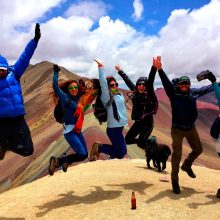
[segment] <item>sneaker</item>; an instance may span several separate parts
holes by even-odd
[[[3,160],[5,156],[6,151],[4,147],[2,146],[0,146],[0,160]]]
[[[63,172],[67,172],[67,169],[69,165],[67,162],[65,162],[61,165]]]
[[[57,167],[58,169],[59,167],[59,162],[57,158],[53,156],[51,156],[49,163],[49,167],[48,171],[50,176],[52,176],[54,173]]]
[[[99,154],[98,149],[101,144],[96,142],[96,143],[93,144],[91,148],[89,157],[89,161],[95,161],[99,158]]]
[[[220,187],[217,191],[216,198],[219,198],[220,200]]]
[[[180,194],[180,187],[178,182],[172,182],[172,187],[173,193],[178,194]]]
[[[187,173],[189,177],[190,176],[192,178],[196,178],[196,176],[191,167],[187,167],[183,162],[183,166],[182,164],[181,169]]]

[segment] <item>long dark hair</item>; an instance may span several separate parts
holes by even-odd
[[[75,83],[78,85],[78,82],[75,80],[65,80],[67,81],[59,82],[59,87],[63,92],[68,94],[69,93],[68,88],[70,84]],[[58,101],[58,97],[55,92],[56,91],[52,90],[51,95],[52,95],[54,104],[56,105]],[[78,93],[79,95],[79,90]]]
[[[96,91],[97,89],[97,93],[99,97],[100,96],[102,92],[101,93],[101,88],[99,79],[95,78],[94,78],[91,80],[93,84],[93,87]]]

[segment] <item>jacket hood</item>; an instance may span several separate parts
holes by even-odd
[[[0,68],[3,67],[1,68],[7,69],[8,67],[8,63],[6,59],[6,58],[1,55],[0,56]]]
[[[148,84],[148,78],[146,77],[141,77],[139,78],[138,79],[136,83],[136,88],[137,86],[137,84],[140,82],[144,82],[146,87]]]

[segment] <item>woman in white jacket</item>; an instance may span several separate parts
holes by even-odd
[[[124,127],[128,122],[125,102],[124,97],[118,90],[118,84],[114,77],[106,77],[104,71],[103,64],[95,60],[97,62],[99,71],[99,77],[101,89],[101,99],[103,103],[107,108],[107,128],[106,132],[112,144],[113,145],[107,144],[94,143],[91,149],[89,159],[91,161],[98,159],[100,153],[104,153],[109,155],[111,159],[116,158],[121,159],[125,156],[127,152],[127,148],[125,140],[122,132]],[[109,106],[107,104],[111,98],[111,94],[114,98],[113,101]]]

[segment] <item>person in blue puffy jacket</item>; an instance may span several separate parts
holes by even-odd
[[[38,42],[41,36],[40,25],[37,23],[35,27],[35,37],[27,45],[25,49],[13,66],[9,66],[6,58],[0,55],[0,160],[3,160],[7,151],[11,151],[15,153],[25,157],[33,154],[33,144],[29,128],[24,118],[25,112],[24,104],[20,82],[20,78],[27,68],[33,55],[36,48],[37,48]]]

